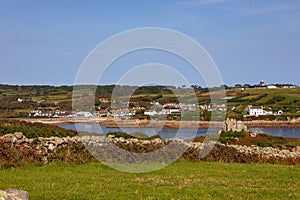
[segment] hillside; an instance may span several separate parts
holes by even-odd
[[[0,85],[0,117],[28,117],[28,113],[32,110],[42,109],[55,111],[55,110],[72,111],[72,96],[73,86],[22,86]],[[95,105],[100,109],[104,109],[110,107],[110,100],[113,90],[117,91],[121,100],[131,99],[129,106],[133,107],[138,106],[144,107],[146,110],[150,108],[153,102],[158,102],[162,105],[168,103],[178,103],[178,97],[185,103],[193,103],[193,96],[189,91],[194,90],[198,100],[198,105],[206,105],[210,104],[210,95],[221,88],[201,88],[197,87],[189,88],[181,88],[158,86],[145,86],[141,87],[108,85],[106,86],[97,86],[95,93]],[[239,88],[231,87],[226,87],[226,96],[230,98],[227,101],[227,117],[242,119],[247,113],[246,109],[248,105],[259,106],[263,106],[265,110],[271,110],[275,113],[282,109],[284,116],[267,116],[268,119],[286,119],[300,116],[300,88],[294,88],[262,89],[248,88],[243,90]],[[211,113],[204,110],[200,111],[200,116],[203,116],[202,120],[209,120]],[[107,99],[108,103],[102,103],[98,100],[101,98]],[[190,119],[192,120],[193,113],[187,113],[186,116],[191,115]],[[88,89],[89,86],[80,86]],[[84,93],[81,97],[84,98]],[[262,119],[267,117],[263,116]]]

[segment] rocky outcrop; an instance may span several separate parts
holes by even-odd
[[[196,161],[200,160],[207,161],[240,162],[262,162],[300,164],[300,146],[291,150],[281,150],[276,148],[252,146],[230,145],[226,145],[219,143],[215,143],[213,149],[204,157],[200,157],[202,149],[206,144],[199,142],[190,142],[177,139],[162,140],[157,138],[151,140],[139,139],[135,138],[127,139],[121,137],[117,138],[113,136],[97,136],[69,137],[61,138],[57,137],[28,139],[21,133],[14,133],[0,137],[0,163],[5,167],[18,166],[25,162],[30,162],[36,164],[43,164],[51,162],[55,160],[61,160],[65,162],[82,163],[93,161],[97,161],[89,152],[86,147],[90,150],[95,150],[94,153],[99,153],[106,159],[118,157],[122,160],[122,156],[129,154],[121,154],[115,151],[111,151],[110,148],[117,146],[125,152],[142,153],[155,152],[160,149],[163,156],[167,158],[173,159],[173,157],[179,149],[184,149],[185,151],[181,158]],[[163,149],[170,144],[174,145],[168,151]],[[154,153],[149,161],[158,159]],[[129,157],[133,162],[136,157]],[[171,150],[172,152],[167,152]]]
[[[238,121],[235,119],[233,119],[227,118],[225,122],[223,124],[223,128],[222,130],[226,132],[231,132],[229,131],[235,132],[248,131],[247,126],[246,127],[242,121]]]

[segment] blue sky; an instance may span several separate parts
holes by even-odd
[[[92,49],[101,42],[112,35],[128,29],[153,26],[173,29],[181,32],[193,38],[205,48],[218,66],[225,84],[232,85],[239,83],[256,83],[263,79],[267,83],[291,83],[299,85],[300,63],[300,1],[294,0],[166,0],[157,1],[153,0],[104,1],[38,0],[16,1],[12,0],[0,0],[0,65],[1,69],[0,78],[0,83],[15,84],[45,84],[56,85],[73,84],[78,69],[85,58]],[[129,59],[120,60],[105,78],[103,84],[108,84],[116,82],[114,75],[121,71],[122,65],[130,65],[139,59],[139,64],[162,60],[170,64],[179,65],[193,84],[202,84],[201,80],[192,71],[186,70],[186,66],[170,56],[160,55],[156,52],[144,53],[144,55]]]

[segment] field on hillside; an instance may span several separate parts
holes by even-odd
[[[70,111],[72,110],[72,96],[73,86],[61,86],[57,87],[51,86],[18,86],[0,85],[0,117],[28,117],[29,110],[42,109],[55,111],[56,109]],[[232,98],[227,101],[227,117],[239,119],[243,119],[247,113],[246,109],[248,105],[259,106],[263,106],[265,110],[271,110],[276,113],[281,109],[284,113],[282,117],[269,116],[269,119],[274,120],[275,118],[279,120],[286,120],[287,118],[300,117],[300,89],[298,88],[259,89],[249,88],[242,90],[240,88],[228,87],[226,90],[226,96]],[[172,103],[178,103],[180,97],[180,101],[186,103],[195,103],[193,92],[194,89],[199,105],[211,104],[210,94],[215,93],[219,88],[211,89],[210,93],[207,88],[175,88],[169,89],[163,86],[146,86],[142,87],[126,86],[119,86],[110,85],[106,86],[99,86],[96,88],[95,101],[95,106],[100,107],[103,109],[110,106],[110,103],[102,104],[98,98],[107,98],[110,100],[111,95],[115,88],[120,96],[119,99],[126,101],[130,98],[131,106],[143,106],[146,110],[151,109],[151,103],[155,101],[161,104]],[[203,119],[201,120],[210,120],[210,113],[204,112],[199,112]],[[80,98],[86,98],[85,90],[90,90],[89,86],[82,86],[82,93]],[[24,102],[17,102],[19,97]]]
[[[267,164],[248,164],[204,162],[177,162],[159,171],[143,174],[130,174],[117,171],[98,163],[91,163],[79,165],[69,165],[61,163],[39,167],[27,166],[23,168],[0,169],[0,189],[15,188],[29,191],[29,199],[300,199],[300,166],[277,165]]]

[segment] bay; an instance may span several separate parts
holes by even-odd
[[[207,134],[211,134],[216,132],[220,129],[214,128],[209,129],[203,128],[198,129],[194,128],[179,128],[181,129],[173,128],[161,128],[163,129],[157,128],[107,128],[105,125],[101,124],[78,123],[77,123],[75,127],[75,124],[58,124],[59,127],[72,130],[91,132],[95,133],[104,134],[111,132],[125,132],[129,134],[135,133],[137,132],[146,134],[149,137],[154,135],[158,135],[163,139],[177,138],[186,140],[196,138],[194,137],[204,136]]]
[[[182,139],[192,139],[199,136],[206,136],[204,135],[217,132],[219,129],[214,128],[210,129],[202,128],[197,129],[195,128],[183,128],[179,129],[175,128],[165,128],[161,129],[157,128],[107,128],[105,125],[101,124],[77,123],[76,126],[73,124],[58,124],[59,127],[67,129],[97,133],[101,134],[105,134],[109,132],[125,132],[131,134],[137,132],[146,134],[148,136],[159,135],[163,139],[177,138]],[[296,138],[300,138],[300,128],[278,127],[271,128],[249,128],[250,131],[255,132],[260,132],[268,135],[275,136],[287,137]]]
[[[250,131],[255,132],[261,132],[268,135],[275,136],[285,137],[296,138],[300,138],[300,127],[296,128],[284,127],[273,127],[271,128],[249,128]]]

